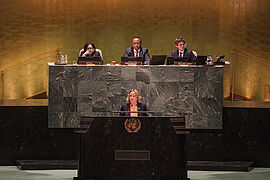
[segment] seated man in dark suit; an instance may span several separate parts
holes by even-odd
[[[177,37],[175,41],[176,47],[178,49],[176,49],[171,52],[171,56],[174,58],[184,58],[190,61],[190,62],[194,62],[196,61],[196,57],[193,53],[193,52],[187,49],[186,48],[186,44],[187,44],[184,38],[182,37]]]
[[[126,49],[125,52],[125,57],[143,57],[144,61],[144,64],[147,65],[148,65],[150,61],[150,57],[148,51],[148,49],[147,48],[143,48],[141,47],[142,43],[141,38],[137,37],[134,37],[132,40],[132,47]]]

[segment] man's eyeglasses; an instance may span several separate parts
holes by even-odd
[[[186,44],[177,44],[180,46],[184,46]]]

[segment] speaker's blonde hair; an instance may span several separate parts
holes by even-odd
[[[138,103],[141,103],[141,97],[139,92],[137,92],[139,91],[135,89],[131,89],[130,91],[129,89],[128,97],[127,95],[126,101],[129,105],[130,103],[130,93],[133,92],[135,93],[137,100]]]

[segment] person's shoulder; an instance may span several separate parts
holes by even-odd
[[[126,103],[124,104],[122,104],[122,108],[125,109],[129,108],[128,107],[128,104]]]
[[[143,52],[144,51],[148,50],[148,48],[142,48]]]
[[[132,47],[130,47],[125,50],[127,52],[131,52],[132,51]]]
[[[191,53],[192,51],[188,49],[185,49],[186,54],[187,53]]]
[[[143,109],[147,108],[145,107],[147,106],[143,103],[140,103],[139,106]]]
[[[177,51],[177,49],[174,49],[174,51],[173,49],[171,53],[176,53]]]
[[[148,48],[142,48],[142,52],[144,53],[148,53]]]
[[[95,51],[95,56],[100,56],[100,53],[97,51]]]
[[[85,52],[83,48],[82,50],[80,50],[79,54],[80,58]]]

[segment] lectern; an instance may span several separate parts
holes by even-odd
[[[80,127],[76,129],[76,132],[80,134],[79,166],[78,175],[75,179],[84,180],[93,179],[97,180],[102,179],[132,180],[143,179],[155,179],[178,180],[183,180],[186,175],[184,145],[184,141],[179,140],[173,125],[172,123],[177,119],[179,120],[176,127],[183,127],[184,123],[183,118],[157,117],[97,117],[93,118],[89,117],[83,117],[80,124]]]

